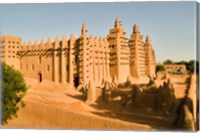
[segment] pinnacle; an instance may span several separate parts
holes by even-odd
[[[116,17],[115,26],[115,28],[119,28],[120,26],[120,21],[118,17]]]
[[[148,35],[147,34],[146,41],[146,42],[150,42],[150,39]]]
[[[135,23],[134,26],[133,31],[134,33],[138,33],[139,32],[137,23]]]
[[[86,33],[86,24],[84,22],[82,25],[82,29],[81,33],[85,35]]]

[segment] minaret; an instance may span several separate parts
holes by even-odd
[[[90,45],[87,43],[89,42],[88,39],[86,32],[87,32],[86,28],[86,24],[84,23],[83,23],[81,32],[81,36],[79,38],[79,50],[78,57],[75,58],[78,58],[78,67],[79,65],[78,69],[80,70],[79,73],[80,84],[82,84],[84,86],[88,85],[89,81],[89,76],[90,78],[89,71],[90,71],[88,66],[90,65],[90,50],[89,52]]]
[[[129,53],[129,48],[127,44],[127,40],[125,31],[124,30],[120,25],[120,21],[118,17],[116,17],[114,28],[110,29],[109,33],[107,37],[109,43],[110,55],[110,72],[111,78],[116,77],[120,84],[126,82],[127,77],[129,74]]]
[[[131,76],[139,79],[141,77],[146,74],[145,55],[144,57],[145,54],[143,42],[142,36],[139,31],[138,25],[135,23],[133,27],[133,34],[132,32],[131,36],[129,40],[130,54],[130,70]]]
[[[155,63],[155,56],[153,51],[151,42],[149,36],[147,35],[145,44],[144,47],[145,45],[146,60],[146,74],[152,78],[155,77],[155,66],[156,68]]]

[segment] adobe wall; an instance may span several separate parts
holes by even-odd
[[[168,64],[164,65],[164,66],[167,72],[169,72],[181,70],[182,72],[186,72],[187,71],[186,66],[181,64],[181,65],[176,64],[178,65],[174,64]]]
[[[39,45],[36,40],[33,45],[30,41],[27,45],[25,42],[20,52],[20,57],[21,55],[20,62],[20,68],[22,73],[27,77],[38,79],[39,73],[42,74],[42,79],[55,81],[56,82],[64,83],[68,81],[69,83],[69,66],[68,51],[62,49],[64,49],[68,47],[68,42],[65,36],[61,42],[58,37],[56,37],[55,42],[51,42],[51,38],[50,40],[49,38],[47,42],[44,42],[42,39]]]
[[[37,42],[36,43],[35,41],[33,46],[30,42],[28,45],[24,44],[21,51],[24,51],[24,57],[23,55],[20,59],[20,64],[21,72],[25,75],[23,76],[28,77],[38,79],[38,77],[39,71],[42,75],[42,78],[45,79],[49,80],[53,80],[53,61],[53,56],[52,52],[49,52],[44,55],[43,54],[45,53],[45,49],[39,48]],[[29,52],[26,51],[30,50],[29,51]],[[37,47],[34,47],[35,46]]]
[[[14,36],[2,36],[0,37],[1,43],[1,50],[0,54],[1,59],[5,61],[5,63],[9,65],[14,67],[15,69],[20,70],[19,56],[17,55],[17,51],[21,49],[21,47],[22,39],[20,37]]]
[[[126,82],[128,78],[134,77],[138,79],[147,77],[148,76],[155,76],[155,54],[152,48],[150,40],[146,39],[146,44],[148,41],[148,47],[145,47],[141,34],[139,33],[137,25],[134,25],[133,33],[129,41],[126,37],[125,31],[121,26],[120,22],[118,18],[116,18],[115,24],[114,28],[110,29],[109,33],[107,38],[97,37],[93,38],[93,36],[88,37],[87,34],[86,26],[84,23],[82,26],[81,34],[79,38],[75,38],[72,33],[69,40],[64,36],[60,39],[57,36],[52,42],[50,38],[45,42],[43,38],[39,44],[36,40],[33,44],[31,42],[25,43],[22,46],[21,43],[21,39],[16,37],[13,38],[19,41],[19,45],[20,45],[19,49],[10,49],[14,53],[18,53],[16,59],[12,60],[11,58],[9,59],[5,56],[4,60],[8,61],[12,66],[12,62],[15,68],[21,69],[24,76],[38,79],[39,74],[41,74],[43,79],[47,80],[51,80],[58,83],[70,83],[73,87],[76,80],[79,85],[87,86],[90,81],[95,83],[96,86],[101,86],[102,82],[105,81],[112,82],[113,78],[117,84]],[[4,51],[6,56],[9,50],[5,47]],[[9,38],[8,36],[8,40],[12,41],[13,37]],[[5,46],[9,45],[6,40]]]

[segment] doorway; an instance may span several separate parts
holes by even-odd
[[[38,75],[38,81],[41,82],[42,82],[42,74],[39,70]]]
[[[79,79],[78,75],[74,75],[74,86],[77,88],[79,84]]]

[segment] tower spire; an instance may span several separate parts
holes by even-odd
[[[148,35],[147,35],[146,39],[146,43],[149,43],[150,41],[150,39]]]
[[[115,26],[115,28],[119,28],[120,26],[120,21],[118,17],[116,17]]]
[[[86,35],[86,24],[84,22],[82,25],[82,29],[81,33],[84,35]]]
[[[138,33],[139,32],[137,23],[135,23],[133,29],[133,33]]]

